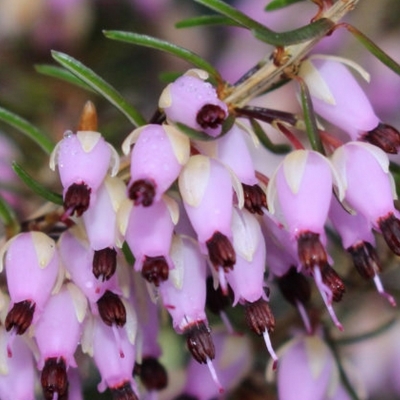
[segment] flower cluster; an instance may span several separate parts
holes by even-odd
[[[63,189],[61,206],[55,212],[56,220],[45,221],[46,229],[31,223],[1,245],[0,268],[7,287],[0,292],[0,399],[34,400],[37,375],[45,400],[79,398],[81,389],[78,364],[91,361],[100,373],[99,392],[109,389],[114,400],[154,398],[170,384],[167,370],[161,361],[163,350],[160,341],[163,316],[169,315],[174,332],[182,337],[191,356],[184,382],[170,397],[176,400],[209,400],[231,389],[251,366],[248,338],[239,336],[227,315],[237,308],[247,329],[263,339],[270,362],[267,375],[275,377],[280,399],[341,400],[350,398],[352,388],[344,373],[329,328],[332,323],[341,331],[346,327],[334,304],[342,301],[347,286],[337,267],[337,252],[347,253],[360,277],[373,282],[379,295],[394,307],[397,299],[385,289],[380,277],[382,266],[375,237],[380,234],[393,254],[400,256],[400,215],[395,207],[396,191],[388,154],[397,154],[400,147],[400,132],[380,120],[348,65],[365,75],[363,70],[350,61],[315,54],[282,71],[281,80],[292,79],[300,85],[298,96],[310,104],[302,115],[243,104],[238,93],[240,85],[251,84],[257,68],[246,74],[236,85],[220,82],[203,69],[191,69],[166,86],[160,96],[156,114],[148,123],[134,129],[121,144],[122,156],[98,131],[96,110],[90,102],[85,106],[77,131],[67,130],[50,155],[50,170],[57,171]],[[293,340],[276,352],[274,348],[274,302],[281,295],[297,309],[303,327]],[[286,139],[288,150],[278,157],[262,126],[266,123]],[[272,61],[276,69],[289,53],[281,55],[279,45]],[[266,164],[272,173],[263,173],[256,165]],[[215,318],[221,320],[221,326],[211,330]],[[300,133],[303,129],[308,134],[309,142]],[[332,322],[325,320],[324,306]],[[313,287],[321,297],[313,296]]]

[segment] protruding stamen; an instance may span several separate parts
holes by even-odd
[[[392,296],[384,290],[382,283],[380,279],[379,275],[375,275],[373,279],[375,285],[380,295],[387,299],[391,306],[396,307],[397,304],[396,301],[393,296]]]
[[[91,190],[85,183],[77,184],[75,183],[68,187],[64,200],[64,206],[65,212],[62,219],[66,219],[72,215],[76,212],[76,216],[81,216],[88,208],[90,204],[90,198]]]
[[[207,365],[210,372],[212,378],[214,382],[217,387],[220,394],[224,393],[224,390],[218,378],[218,376],[215,370],[214,366],[212,362],[208,357],[207,360]]]
[[[332,306],[332,298],[333,296],[331,290],[323,281],[321,272],[319,267],[315,266],[313,270],[313,276],[318,289],[332,320],[339,330],[343,332],[343,326],[339,321]]]
[[[207,363],[207,359],[211,359],[211,360],[215,358],[215,349],[214,344],[211,337],[209,328],[206,325],[204,321],[198,321],[190,325],[183,331],[186,337],[187,343],[188,348],[192,355],[194,359],[200,363]]]
[[[95,251],[93,259],[92,268],[93,273],[96,278],[102,277],[102,280],[108,280],[112,277],[116,270],[117,260],[117,251],[113,248],[106,248],[99,250]]]
[[[103,295],[97,302],[99,313],[103,321],[106,325],[111,326],[114,324],[121,327],[125,325],[126,321],[126,309],[119,296],[108,290],[103,294]]]
[[[138,400],[137,396],[133,390],[131,385],[130,382],[126,382],[121,385],[117,387],[111,388],[110,389],[112,395],[112,399],[115,400]]]
[[[322,279],[324,283],[330,290],[332,294],[332,300],[335,302],[339,302],[342,298],[345,291],[345,286],[341,278],[336,272],[329,264],[326,264],[320,268]]]
[[[362,140],[370,143],[380,148],[387,153],[393,154],[397,154],[398,150],[400,146],[400,133],[393,127],[387,124],[379,123],[376,128],[368,132],[362,136]]]
[[[309,272],[313,270],[315,266],[321,266],[327,264],[327,255],[324,247],[320,241],[319,234],[308,231],[300,234],[297,240],[298,246],[298,254],[300,262],[303,266]]]
[[[32,322],[35,310],[36,304],[28,300],[26,300],[14,304],[12,308],[8,313],[6,317],[5,323],[5,327],[7,331],[14,329],[16,334],[21,335],[28,329]]]
[[[297,300],[296,302],[296,306],[301,317],[306,331],[309,334],[311,334],[313,330],[312,327],[308,314],[305,308],[304,304]]]
[[[383,236],[386,242],[389,247],[396,255],[400,255],[400,221],[395,217],[393,213],[389,213],[387,216],[379,219],[378,222],[380,228]]]
[[[247,185],[242,183],[243,190],[244,194],[244,207],[250,212],[254,214],[263,215],[264,213],[263,208],[267,209],[267,202],[266,195],[259,185]]]
[[[139,369],[138,367],[140,378],[143,384],[148,391],[156,390],[158,391],[163,389],[167,386],[168,382],[168,377],[167,372],[163,365],[154,357],[145,357],[142,361]]]
[[[145,207],[151,206],[152,202],[153,203],[156,192],[156,188],[154,182],[146,179],[141,179],[132,183],[128,190],[128,194],[129,198],[133,201],[135,205],[141,205]]]
[[[41,374],[41,383],[43,391],[44,396],[46,400],[53,400],[59,398],[67,398],[68,388],[68,380],[66,366],[65,362],[63,358],[57,358],[53,357],[47,359]]]
[[[169,267],[167,262],[164,256],[150,257],[146,256],[143,264],[141,273],[144,279],[158,287],[161,282],[167,280],[169,275]]]
[[[236,261],[236,255],[235,251],[231,242],[225,235],[220,232],[216,231],[210,239],[206,243],[210,260],[216,270],[219,267],[223,267],[227,273],[231,267],[232,269]]]
[[[273,360],[273,370],[276,370],[277,366],[278,358],[272,346],[272,345],[269,334],[267,330],[266,329],[263,333],[263,337],[268,351],[270,355]]]
[[[197,114],[196,118],[196,122],[204,129],[210,128],[214,129],[219,127],[223,123],[226,118],[226,113],[220,106],[211,104],[206,104],[201,108]]]

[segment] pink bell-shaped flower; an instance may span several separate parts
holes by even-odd
[[[380,149],[373,145],[366,143],[354,142],[349,142],[335,150],[332,156],[332,162],[340,173],[342,179],[345,183],[346,190],[344,199],[346,203],[358,213],[363,214],[375,230],[381,231],[386,242],[390,248],[395,254],[400,255],[400,222],[397,217],[398,213],[395,209],[393,199],[397,197],[394,188],[391,175],[389,171],[389,160],[386,154]]]
[[[151,124],[139,128],[133,131],[125,140],[122,147],[125,155],[129,154],[131,150],[131,145],[135,143],[131,153],[131,165],[130,169],[131,175],[130,181],[128,185],[128,196],[137,205],[149,206],[154,202],[160,201],[161,197],[177,178],[183,166],[188,160],[190,152],[190,143],[188,137],[184,135],[174,127],[169,125],[163,125]]]
[[[174,225],[178,219],[178,207],[175,201],[166,195],[161,200],[152,204],[150,207],[136,206],[130,201],[125,201],[120,210],[118,217],[120,229],[135,258],[135,263],[134,267],[136,271],[140,271],[146,280],[158,286],[160,282],[168,278],[169,269],[172,267],[169,255]]]
[[[243,186],[244,198],[244,207],[252,213],[263,214],[263,208],[267,209],[266,195],[264,189],[260,186],[256,177],[254,165],[251,155],[244,137],[245,132],[235,124],[226,135],[217,140],[217,159],[233,171]]]
[[[311,60],[307,60],[302,63],[299,74],[306,82],[310,91],[315,112],[328,121],[348,133],[352,140],[363,140],[371,143],[381,148],[388,153],[397,153],[400,143],[400,134],[396,129],[389,125],[381,123],[376,115],[368,98],[353,75],[343,63],[337,60],[319,58],[315,57]],[[351,61],[346,62],[354,67],[369,81],[369,75]]]
[[[317,336],[305,336],[296,338],[279,350],[280,361],[277,373],[277,381],[279,397],[280,400],[310,399],[317,400],[324,400],[333,399],[340,385],[339,371],[338,371],[334,357],[328,346]]]
[[[3,257],[7,278],[7,284],[11,300],[5,323],[7,331],[11,330],[16,334],[23,334],[32,323],[35,323],[43,309],[55,285],[59,271],[59,259],[54,240],[43,233],[39,232],[28,232],[19,234],[7,242],[0,255],[0,271],[3,267]]]
[[[236,261],[236,256],[231,242],[232,234],[231,225],[233,202],[233,196],[232,183],[237,184],[224,166],[216,160],[201,155],[197,155],[190,158],[179,178],[179,188],[188,217],[197,235],[202,252],[208,254],[211,262],[220,275],[220,282],[224,287],[223,271],[232,268]],[[238,192],[239,205],[243,206],[243,193],[240,183],[234,187]]]
[[[363,214],[360,213],[353,215],[346,211],[336,198],[332,198],[329,216],[336,230],[339,234],[342,240],[342,245],[352,257],[354,266],[363,278],[373,280],[379,293],[383,296],[387,298],[390,303],[395,307],[396,301],[392,296],[385,292],[381,281],[379,275],[382,269],[378,254],[375,248],[375,239],[372,230],[372,225]]]
[[[132,376],[135,363],[135,354],[134,337],[130,337],[125,330],[121,330],[120,343],[116,341],[112,328],[106,325],[98,317],[93,317],[88,320],[86,324],[82,344],[82,350],[92,356],[101,376],[101,381],[98,386],[98,391],[103,392],[108,388],[112,391],[113,399],[120,400],[138,400],[137,388]],[[123,357],[120,356],[121,348]]]
[[[39,368],[42,369],[41,380],[44,396],[46,400],[55,400],[64,396],[68,390],[68,382],[67,371],[70,366],[75,367],[77,366],[73,356],[79,343],[82,332],[82,323],[86,315],[87,301],[82,292],[73,283],[68,283],[60,289],[58,293],[51,296],[47,303],[41,316],[35,326],[35,337],[40,353]]]
[[[160,97],[159,106],[166,114],[168,122],[172,123],[181,123],[193,129],[204,132],[213,137],[218,136],[221,132],[221,126],[228,115],[228,108],[226,104],[218,98],[217,90],[207,81],[208,76],[207,72],[197,69],[191,69],[165,88]]]
[[[36,368],[34,364],[33,354],[28,345],[22,337],[16,337],[10,348],[13,355],[11,358],[6,356],[9,350],[7,344],[10,340],[9,335],[1,325],[0,330],[0,398],[3,400],[35,400],[35,394]]]
[[[213,366],[211,361],[215,356],[215,348],[211,337],[205,312],[206,296],[206,263],[204,258],[200,252],[198,246],[194,240],[190,238],[182,236],[175,236],[172,244],[171,255],[175,268],[170,271],[170,275],[168,279],[160,284],[159,291],[164,306],[168,311],[172,318],[175,331],[186,336],[187,345],[190,352],[197,362],[207,364],[217,386],[221,388]]]
[[[89,207],[92,196],[94,196],[104,179],[111,164],[112,166],[111,176],[117,174],[119,166],[119,158],[114,148],[104,140],[100,133],[92,131],[79,131],[75,134],[70,131],[64,133],[64,137],[57,145],[51,154],[50,167],[54,171],[57,164],[63,189],[63,193],[66,216],[72,215],[75,211],[79,217]]]

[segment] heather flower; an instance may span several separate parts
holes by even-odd
[[[11,301],[5,323],[6,330],[11,331],[15,334],[23,334],[32,323],[35,323],[42,311],[55,285],[59,271],[59,258],[56,249],[55,242],[49,237],[43,233],[39,232],[28,232],[19,234],[7,242],[0,255],[0,269],[1,271],[4,263],[6,271],[8,291],[10,295]]]
[[[63,189],[64,206],[67,217],[75,212],[79,216],[88,209],[91,199],[99,188],[105,177],[110,166],[112,167],[111,174],[113,176],[117,173],[119,166],[119,157],[114,148],[106,142],[100,133],[92,131],[79,131],[75,134],[70,131],[66,131],[63,138],[57,145],[52,153],[50,161],[50,168],[54,171],[57,164]]]
[[[266,195],[262,187],[261,188],[256,177],[254,165],[244,137],[244,131],[235,124],[228,133],[217,141],[217,145],[216,158],[234,172],[243,187],[245,206],[251,213],[263,214],[263,208],[267,208]]]
[[[328,256],[324,244],[325,240],[324,227],[328,214],[332,193],[333,185],[336,181],[340,197],[342,192],[342,187],[332,164],[323,156],[315,151],[297,150],[288,154],[277,169],[268,186],[268,203],[272,214],[276,213],[278,218],[283,223],[290,235],[290,240],[297,242],[297,252],[299,260],[305,272],[312,275],[335,324],[341,329],[341,325],[338,321],[331,305],[333,298],[339,298],[343,289],[341,280],[328,265]]]
[[[188,160],[190,152],[190,145],[188,137],[179,132],[176,128],[168,125],[162,125],[150,124],[135,130],[126,138],[122,146],[124,154],[128,155],[131,150],[131,145],[135,143],[131,153],[131,177],[128,186],[128,197],[132,199],[135,205],[142,205],[146,207],[150,206],[154,202],[159,201],[165,192],[177,178],[183,166]]]
[[[3,327],[0,327],[0,398],[3,400],[35,400],[35,385],[36,375],[33,355],[28,345],[22,337],[16,337],[9,349],[7,348],[10,341],[9,335]],[[13,355],[12,357],[6,356],[10,348]]]
[[[233,203],[232,177],[226,168],[216,160],[201,155],[197,155],[190,158],[179,178],[179,187],[188,217],[196,233],[202,252],[207,253],[214,268],[219,272],[221,285],[226,289],[222,272],[233,267],[236,261],[236,256],[231,242],[232,234],[231,224]],[[234,188],[238,191],[239,204],[242,205],[243,194],[239,185]]]
[[[67,371],[70,366],[75,367],[77,366],[73,356],[79,343],[82,331],[82,323],[86,315],[87,301],[82,292],[73,284],[70,283],[62,287],[58,293],[50,297],[39,320],[35,325],[35,337],[40,353],[39,368],[42,369],[41,380],[44,396],[46,400],[52,400],[66,396],[68,392],[68,382]]]
[[[375,239],[372,230],[372,225],[362,213],[351,214],[345,210],[336,198],[332,198],[329,216],[336,230],[339,234],[342,240],[342,245],[352,257],[354,266],[363,278],[368,279],[373,279],[379,293],[388,299],[392,306],[396,304],[394,298],[384,291],[379,275],[382,269],[378,254],[375,248]]]
[[[162,93],[159,100],[159,107],[165,112],[168,122],[172,123],[181,123],[193,129],[204,132],[213,137],[218,136],[221,132],[222,128],[222,124],[228,115],[228,109],[226,104],[218,98],[217,90],[207,81],[208,77],[207,72],[197,69],[191,69],[172,83],[167,86]]]
[[[218,351],[214,362],[215,368],[225,392],[235,387],[249,370],[251,365],[251,350],[249,341],[246,336],[234,335],[229,335],[222,331],[217,331],[213,336]],[[218,396],[219,393],[211,376],[199,363],[192,359],[188,363],[185,386],[182,391],[183,395],[177,397],[176,400],[183,398],[192,398],[198,400],[209,400]]]
[[[355,142],[349,142],[337,149],[332,156],[332,162],[340,173],[346,188],[344,201],[353,209],[358,213],[361,213],[371,224],[374,229],[381,231],[385,240],[392,251],[399,256],[400,253],[400,223],[397,217],[397,211],[395,210],[393,200],[396,196],[392,184],[392,178],[389,171],[389,161],[387,156],[382,150],[371,144]]]
[[[279,397],[281,400],[304,399],[323,400],[334,399],[340,382],[339,377],[339,372],[337,368],[333,354],[327,345],[317,336],[306,336],[296,338],[282,348],[278,352],[280,359],[277,375],[277,381]]]
[[[101,381],[98,385],[98,391],[103,392],[109,387],[115,400],[137,400],[138,397],[136,384],[132,377],[132,373],[135,362],[135,354],[134,337],[130,336],[125,330],[121,330],[120,341],[116,341],[112,328],[104,324],[99,318],[93,317],[88,320],[85,328],[82,346],[83,350],[93,357],[95,363],[100,373]]]
[[[104,294],[106,290],[115,288],[116,284],[116,278],[115,274],[110,280],[105,282],[100,279],[95,277],[92,271],[92,263],[94,252],[90,247],[88,242],[82,236],[83,232],[81,231],[82,227],[76,226],[63,233],[60,238],[58,243],[60,256],[67,272],[67,276],[80,288],[87,298],[92,307]]]
[[[351,140],[365,140],[374,144],[391,153],[397,153],[397,148],[400,147],[400,133],[392,127],[381,123],[375,113],[369,100],[357,81],[347,68],[343,64],[338,61],[329,59],[313,59],[303,62],[300,71],[300,75],[305,80],[309,87],[311,94],[315,112],[334,125],[340,128],[349,134]]]
[[[135,262],[134,267],[136,271],[140,271],[146,280],[158,286],[160,282],[167,279],[171,263],[169,255],[174,225],[177,221],[178,217],[178,208],[176,202],[166,195],[159,201],[154,203],[149,207],[144,207],[140,205],[135,205],[130,201],[125,201],[120,210],[118,217],[120,228],[135,258]]]

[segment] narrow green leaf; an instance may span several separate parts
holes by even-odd
[[[372,54],[385,65],[397,74],[400,75],[400,65],[393,59],[387,54],[368,37],[353,26],[345,23],[339,25],[344,27],[355,36],[358,41]]]
[[[193,0],[225,16],[245,28],[251,30],[254,36],[260,40],[276,46],[285,46],[300,43],[318,37],[322,37],[332,30],[334,23],[327,19],[321,19],[307,25],[294,30],[280,33],[273,31],[221,0]]]
[[[34,192],[46,200],[59,205],[63,205],[63,199],[61,195],[52,191],[51,191],[38,182],[27,172],[18,163],[14,162],[12,167],[15,172],[24,183]]]
[[[276,154],[286,154],[291,151],[291,150],[290,146],[283,144],[275,144],[271,141],[266,133],[262,128],[260,124],[255,120],[250,118],[250,122],[254,132],[257,137],[260,141],[261,144],[267,149]]]
[[[177,79],[181,76],[182,76],[182,72],[172,71],[163,71],[165,72],[161,72],[158,76],[158,79],[162,82],[166,84],[174,82]]]
[[[298,82],[300,86],[301,94],[301,102],[304,116],[304,120],[309,141],[312,149],[321,153],[324,154],[324,150],[319,133],[316,121],[316,118],[309,90],[306,84],[302,78],[298,78]]]
[[[5,200],[0,196],[0,219],[3,223],[4,224],[6,233],[6,237],[9,238],[13,236],[18,233],[20,229],[18,221],[15,213],[13,210]]]
[[[39,129],[23,118],[1,107],[0,108],[0,120],[15,128],[27,136],[31,139],[43,149],[47,154],[51,153],[54,147],[54,143],[41,131]]]
[[[146,121],[142,115],[124,99],[118,91],[92,70],[81,63],[69,55],[56,51],[52,51],[53,58],[61,65],[89,86],[96,92],[101,95],[119,110],[122,114],[126,116],[133,125],[138,126],[144,125]]]
[[[254,36],[261,41],[277,46],[286,46],[301,43],[313,39],[320,39],[330,33],[335,24],[332,21],[326,18],[322,18],[307,25],[294,30],[278,33],[272,31],[268,32],[265,29],[261,30],[252,30]]]
[[[290,5],[299,2],[304,1],[306,0],[272,0],[265,8],[266,11],[272,11],[286,7]]]
[[[166,41],[149,36],[131,32],[117,31],[104,31],[105,36],[110,39],[151,48],[163,51],[176,56],[192,64],[197,67],[206,71],[216,80],[220,80],[220,75],[216,69],[212,65],[196,54],[191,51]]]
[[[70,72],[64,69],[53,65],[43,64],[38,64],[34,66],[36,71],[44,75],[54,78],[59,79],[72,84],[72,85],[80,87],[91,92],[95,92],[92,88],[74,75]]]
[[[133,266],[135,262],[135,258],[129,246],[125,240],[122,247],[122,251],[124,255],[126,260],[130,266]]]
[[[175,25],[176,28],[188,28],[202,26],[218,25],[229,26],[240,26],[235,22],[231,19],[220,15],[204,15],[197,17],[189,18],[178,22]]]

